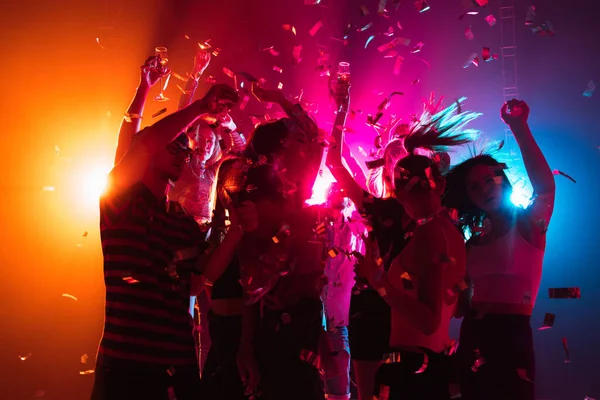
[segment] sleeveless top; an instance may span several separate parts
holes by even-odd
[[[444,302],[443,305],[440,325],[436,331],[430,335],[424,334],[408,316],[391,306],[392,324],[390,339],[390,345],[391,349],[409,346],[425,348],[437,353],[441,353],[447,349],[450,343],[449,330],[450,322],[453,316],[457,297],[455,301],[449,305]],[[392,263],[390,267],[389,274],[390,282],[395,288],[416,299],[418,291],[419,280],[405,271],[400,264],[398,256]]]
[[[518,231],[516,223],[507,234],[487,244],[481,245],[470,245],[467,250],[467,273],[473,284],[473,302],[483,302],[517,304],[521,304],[534,306],[540,285],[544,252],[527,242]]]
[[[211,198],[212,186],[216,178],[216,172],[218,168],[218,163],[203,168],[198,164],[192,162],[186,164],[178,181],[176,181],[174,186],[170,188],[168,195],[170,201],[175,201],[179,203],[188,215],[192,216],[200,225],[210,221],[211,217],[212,198]]]

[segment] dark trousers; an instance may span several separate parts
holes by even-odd
[[[449,385],[449,358],[445,355],[427,351],[427,365],[424,371],[425,354],[402,351],[394,354],[400,354],[399,362],[380,365],[375,381],[375,398],[382,400],[450,400]]]
[[[208,399],[245,400],[244,390],[237,366],[237,355],[240,344],[242,329],[242,316],[223,316],[217,315],[210,311],[208,317],[210,332],[211,346],[203,371],[202,384]]]
[[[535,363],[532,334],[529,316],[515,315],[488,315],[478,318],[476,311],[470,310],[463,320],[461,327],[459,348],[457,353],[460,363],[460,383],[463,399],[470,400],[534,400]],[[474,365],[479,358],[478,367]]]
[[[262,393],[261,400],[324,400],[324,386],[319,369],[311,362],[319,353],[319,340],[323,332],[322,321],[322,306],[320,300],[310,299],[304,299],[294,305],[283,310],[269,310],[265,308],[263,312],[263,317],[256,335],[256,345],[255,352],[260,370],[261,378],[260,389]]]
[[[179,400],[196,400],[204,397],[200,386],[199,371],[197,366],[176,367],[172,377],[167,371],[167,367],[156,370],[146,370],[135,368],[119,368],[96,365],[94,386],[92,391],[91,400],[168,400],[174,396]]]
[[[348,328],[349,332],[349,339],[352,359],[360,361],[377,361],[382,359],[384,353],[389,352],[389,345],[391,325],[391,320],[390,307],[375,289],[366,289],[357,294],[353,294],[351,298],[350,311],[350,319]]]

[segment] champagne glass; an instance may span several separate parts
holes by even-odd
[[[155,54],[158,58],[160,65],[159,69],[165,70],[167,69],[168,61],[168,55],[166,47],[159,46],[155,48]],[[158,96],[156,96],[154,100],[158,102],[164,102],[170,100],[164,95],[164,91],[168,83],[168,78],[161,77],[160,82],[160,92]]]
[[[340,62],[338,65],[338,69],[337,74],[338,82],[343,83],[349,83],[350,77],[350,64],[347,62]]]

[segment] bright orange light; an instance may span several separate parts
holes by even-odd
[[[81,193],[81,201],[86,205],[96,206],[98,204],[99,198],[105,189],[107,184],[107,177],[112,166],[97,164],[93,164],[83,170],[77,184],[80,185]]]

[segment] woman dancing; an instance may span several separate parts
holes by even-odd
[[[530,400],[534,398],[535,362],[530,318],[538,292],[546,243],[546,232],[554,207],[555,185],[552,172],[543,154],[536,143],[528,125],[529,106],[523,101],[512,100],[502,105],[501,118],[509,126],[520,148],[528,175],[534,190],[534,201],[525,209],[513,205],[510,199],[512,187],[504,171],[506,166],[488,155],[476,156],[454,167],[447,176],[447,191],[444,198],[445,205],[458,210],[459,220],[464,231],[471,236],[467,243],[467,273],[472,286],[470,305],[462,323],[458,353],[462,362],[461,387],[463,398],[493,400],[497,399]]]

